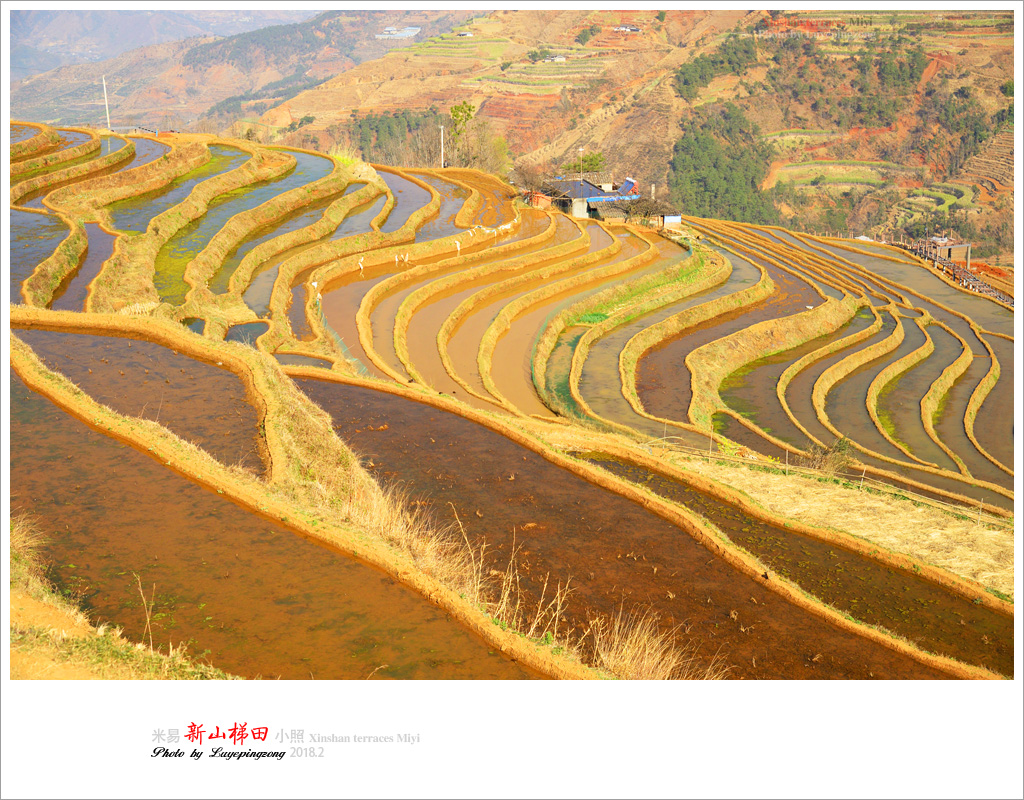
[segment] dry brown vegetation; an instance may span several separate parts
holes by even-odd
[[[457,516],[450,522],[427,515],[422,502],[396,488],[377,484],[335,432],[330,416],[305,397],[266,349],[279,347],[327,358],[339,374],[349,371],[311,292],[308,309],[314,341],[297,343],[286,314],[294,278],[306,269],[326,292],[332,281],[362,270],[363,252],[375,268],[406,252],[416,263],[375,284],[363,295],[355,321],[364,350],[381,370],[398,378],[373,347],[369,312],[391,293],[455,267],[464,268],[410,294],[396,312],[394,347],[414,379],[424,383],[406,347],[408,324],[422,302],[475,280],[500,278],[501,269],[539,266],[510,280],[495,280],[457,307],[437,331],[443,366],[461,384],[443,347],[469,302],[606,258],[621,246],[617,236],[606,250],[580,255],[587,242],[567,242],[515,259],[530,238],[485,248],[465,230],[432,241],[412,242],[418,227],[438,211],[441,196],[430,187],[430,201],[391,234],[380,230],[393,196],[367,232],[332,241],[325,237],[347,212],[384,187],[375,175],[371,186],[334,203],[317,223],[250,252],[223,298],[194,290],[185,306],[153,308],[152,256],[169,234],[152,223],[148,234],[122,238],[104,270],[100,297],[87,316],[22,308],[11,309],[15,323],[104,330],[160,342],[200,359],[226,363],[246,384],[259,413],[269,462],[266,480],[223,464],[154,423],[120,417],[43,368],[28,348],[12,337],[12,361],[55,401],[137,447],[154,448],[169,465],[309,535],[330,542],[399,578],[510,654],[554,675],[592,678],[581,662],[631,678],[723,677],[725,662],[686,642],[684,629],[665,626],[654,608],[621,609],[613,618],[598,618],[575,606],[569,579],[546,581],[538,598],[522,592],[514,545],[504,570],[491,561],[484,542],[469,541]],[[1008,594],[1012,591],[1012,536],[953,516],[847,486],[724,466],[665,451],[659,457],[747,494],[754,504],[743,513],[784,516],[816,529],[861,538]],[[572,361],[570,388],[583,409],[588,409],[578,386],[589,343],[635,316],[720,281],[725,268],[717,258],[685,287],[616,283],[655,256],[651,236],[639,233],[649,246],[644,252],[526,293],[502,307],[483,334],[477,354],[480,375],[488,391],[501,398],[490,374],[494,344],[519,315],[552,296],[591,285],[601,289],[588,300],[609,312],[584,338]],[[582,427],[527,419],[506,399],[503,404],[514,415],[476,414],[431,392],[429,402],[481,422],[595,483],[651,507],[752,578],[761,575],[758,565],[685,509],[653,499],[566,462],[565,441],[589,443]],[[686,428],[708,420],[722,404],[717,391],[725,375],[769,350],[786,349],[840,325],[866,298],[822,303],[819,312],[797,314],[777,331],[742,331],[688,360],[699,408],[689,421],[664,422]],[[679,313],[633,337],[620,354],[620,381],[627,398],[642,415],[634,377],[638,356],[657,342],[773,293],[774,284],[763,266],[757,284]],[[263,351],[219,340],[227,326],[255,318],[239,296],[263,259],[288,253],[281,265],[271,300],[271,331],[259,341]],[[284,160],[256,152],[251,164],[206,183],[185,202],[157,218],[176,230],[200,215],[217,193],[281,171]],[[192,286],[200,288],[239,240],[295,208],[290,196],[258,213],[241,214],[193,267]],[[884,636],[801,594],[798,586],[787,584],[770,589],[839,626],[877,640]],[[827,371],[815,391],[814,404],[823,415],[824,391],[855,366],[896,346],[903,330]],[[827,475],[841,472],[849,457],[842,447],[819,446],[804,455],[807,463]],[[585,307],[571,304],[553,320],[535,357],[544,362],[560,330]],[[174,321],[188,314],[207,318],[205,337],[196,337]],[[614,443],[629,450],[641,437],[618,423]],[[995,364],[971,400],[976,411],[998,375]],[[422,400],[402,377],[402,387],[373,382],[365,385]],[[474,266],[475,260],[508,253],[509,263]],[[162,180],[186,163],[183,155],[152,180]],[[792,261],[809,270],[818,257],[807,252]],[[341,170],[329,181],[332,192],[347,180]],[[858,275],[835,281],[857,292]],[[584,630],[569,628],[568,618],[589,620]],[[832,280],[838,272],[821,266],[819,279]],[[123,316],[95,313],[123,304]],[[76,206],[102,215],[87,198]],[[99,181],[102,191],[128,191]],[[977,586],[954,590],[985,595]],[[26,286],[47,276],[40,268]],[[944,584],[938,569],[925,576]]]
[[[759,504],[776,513],[822,528],[843,531],[963,576],[1012,597],[1014,590],[1014,535],[1012,527],[991,527],[977,523],[968,511],[961,517],[924,505],[855,488],[793,475],[788,476],[762,470],[697,459],[677,458],[676,464],[743,491]]]

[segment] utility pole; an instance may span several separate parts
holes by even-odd
[[[111,128],[109,113],[109,107],[107,95],[107,91],[105,81],[105,76],[106,75],[102,76],[104,97],[105,107],[106,113],[107,129],[110,130]]]
[[[441,168],[444,168],[444,126],[440,126],[441,136]]]
[[[582,200],[583,194],[583,158],[584,148],[579,146],[578,150],[580,154],[580,197]]]

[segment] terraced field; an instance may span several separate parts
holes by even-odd
[[[887,247],[714,220],[684,218],[685,234],[674,241],[649,230],[530,209],[500,179],[470,170],[400,170],[203,136],[66,141],[61,132],[14,122],[11,153],[38,172],[11,187],[13,497],[55,531],[71,524],[44,473],[67,460],[65,482],[88,487],[91,513],[50,545],[64,581],[84,587],[96,613],[131,628],[123,576],[133,570],[168,584],[167,614],[219,664],[243,673],[303,677],[307,660],[315,677],[589,677],[779,677],[932,678],[1013,676],[1013,311],[951,285],[907,254]],[[144,514],[127,502],[110,443],[141,459],[166,522],[137,547]],[[683,655],[666,667],[631,666],[622,654],[637,646],[624,627]],[[215,582],[223,570],[249,592],[241,603]],[[299,611],[310,638],[284,636],[284,621]],[[209,488],[233,501],[231,513],[197,499]],[[260,573],[274,574],[261,601],[250,592]],[[28,453],[45,434],[46,452]]]

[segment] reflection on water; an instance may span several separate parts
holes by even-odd
[[[570,578],[575,590],[566,618],[581,631],[587,626],[583,609],[611,615],[623,605],[651,605],[665,622],[685,623],[691,637],[702,644],[701,657],[710,658],[719,648],[737,677],[942,677],[937,672],[858,636],[846,633],[794,606],[726,564],[677,527],[627,499],[589,483],[481,425],[429,406],[373,390],[324,381],[297,379],[300,388],[331,415],[339,435],[368,460],[380,480],[399,483],[427,501],[440,520],[454,523],[453,509],[471,541],[487,541],[488,567],[504,571],[513,545],[518,549],[518,566],[528,604],[539,596],[546,579],[551,587]]]
[[[169,348],[150,342],[108,336],[21,328],[16,335],[30,345],[47,366],[62,373],[96,400],[123,414],[157,421],[172,432],[204,449],[224,464],[238,464],[259,473],[263,472],[258,431],[259,420],[255,409],[249,402],[242,381],[228,370],[178,354]]]
[[[88,241],[86,255],[78,269],[69,274],[54,293],[50,308],[57,310],[84,311],[90,285],[99,273],[104,263],[112,254],[116,237],[107,233],[95,223],[88,223],[84,225]]]
[[[446,614],[384,574],[250,512],[176,474],[149,457],[95,431],[60,410],[11,375],[11,485],[13,510],[31,512],[50,537],[45,553],[58,583],[80,593],[93,620],[120,625],[135,641],[147,638],[137,579],[154,601],[152,635],[157,647],[188,642],[191,655],[204,655],[220,668],[242,676],[291,679],[438,678],[516,678],[533,677],[449,620]]]
[[[69,233],[68,227],[62,219],[54,215],[46,215],[11,209],[10,216],[10,302],[22,304],[21,285],[34,271],[37,265],[53,254],[56,247]]]
[[[227,331],[225,337],[225,341],[230,341],[239,342],[252,347],[256,346],[256,340],[269,329],[269,323],[263,322],[252,322],[231,326]]]
[[[237,148],[220,145],[209,146],[210,161],[177,178],[163,188],[111,204],[108,208],[114,227],[120,231],[144,232],[153,218],[185,199],[197,184],[211,177],[234,169],[250,158],[250,154]]]
[[[918,643],[923,649],[994,669],[1006,675],[1013,675],[1013,620],[945,590],[921,578],[883,566],[877,562],[832,544],[757,520],[728,505],[685,484],[639,466],[599,453],[584,453],[582,458],[695,512],[716,525],[728,538],[816,597],[869,624],[881,626]]]

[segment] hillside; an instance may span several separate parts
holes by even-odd
[[[11,84],[11,115],[62,124],[97,125],[103,122],[101,77],[106,76],[112,122],[115,126],[140,124],[155,128],[181,128],[194,123],[214,105],[237,96],[256,93],[270,85],[267,101],[278,101],[364,60],[377,58],[393,47],[408,46],[408,40],[376,40],[373,35],[387,25],[421,27],[423,37],[443,31],[469,17],[469,12],[378,11],[370,12],[326,12],[299,24],[277,25],[224,38],[209,35],[141,47],[106,60],[65,66]]]
[[[814,12],[516,10],[474,15],[470,12],[327,12],[312,20],[224,38],[192,39],[134,50],[109,61],[54,70],[17,84],[12,89],[12,113],[32,119],[97,124],[102,118],[100,79],[106,73],[115,124],[223,133],[327,151],[343,148],[371,161],[408,166],[435,164],[440,154],[439,118],[461,102],[475,110],[477,135],[493,153],[465,165],[505,174],[511,160],[521,172],[554,173],[584,154],[602,154],[608,178],[630,177],[680,211],[687,202],[693,159],[679,154],[680,141],[711,129],[717,146],[736,149],[735,130],[744,129],[744,189],[732,184],[729,202],[709,201],[720,217],[753,220],[744,209],[774,207],[755,219],[780,220],[803,230],[890,239],[947,229],[976,243],[975,254],[1000,270],[1012,265],[1012,201],[1005,148],[992,140],[1011,136],[1013,39],[1006,13],[986,11],[944,16],[907,11],[850,18]],[[420,33],[407,39],[375,39],[387,27],[418,26]],[[376,135],[395,114],[403,120],[383,141]],[[717,121],[734,106],[741,116],[724,127]],[[704,182],[723,191],[734,175]]]
[[[929,230],[950,229],[978,243],[977,255],[1005,264],[1011,254],[1012,199],[1002,176],[973,175],[979,167],[1008,163],[997,148],[989,158],[978,156],[1012,113],[1012,34],[1006,16],[984,12],[947,17],[909,12],[844,19],[813,13],[674,12],[501,11],[476,19],[462,29],[364,63],[266,110],[252,134],[320,148],[357,147],[363,157],[396,164],[388,147],[370,151],[353,135],[352,119],[369,115],[431,115],[460,103],[470,103],[492,135],[503,136],[518,169],[551,172],[587,153],[602,153],[611,178],[633,177],[675,206],[689,202],[673,169],[677,143],[709,125],[733,103],[753,136],[743,148],[757,152],[759,181],[748,192],[767,191],[777,213],[758,215],[762,221],[780,218],[803,229],[878,237],[921,236]],[[731,206],[754,207],[763,201],[734,195],[732,205],[719,206],[720,215],[735,219],[749,218]],[[417,146],[409,154],[422,160],[425,147]],[[432,161],[439,146],[428,147]]]
[[[478,108],[480,117],[508,140],[513,155],[530,164],[574,158],[579,146],[603,151],[613,169],[646,182],[663,182],[672,144],[680,133],[676,122],[681,108],[666,81],[675,69],[715,38],[745,20],[744,11],[670,12],[662,22],[653,12],[499,11],[466,25],[461,32],[472,36],[446,35],[358,66],[263,113],[259,122],[279,129],[310,115],[316,120],[305,130],[327,144],[345,141],[344,127],[352,113],[390,113],[401,110],[420,111],[468,102]],[[600,29],[581,46],[576,39],[593,25]],[[634,24],[640,32],[617,32],[615,26]]]
[[[131,50],[150,45],[196,37],[229,36],[273,25],[300,22],[315,15],[316,11],[203,11],[193,10],[171,11],[77,11],[58,10],[38,11],[16,10],[11,12],[11,82],[64,65],[109,59]]]

